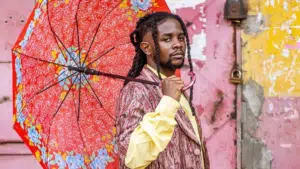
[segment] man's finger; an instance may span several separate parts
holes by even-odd
[[[180,80],[181,81],[173,81],[178,85],[184,85],[184,82]]]
[[[165,79],[174,80],[172,79],[177,79],[178,77],[173,75],[168,77]]]

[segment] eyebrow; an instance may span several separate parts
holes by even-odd
[[[162,36],[172,36],[172,33],[164,33],[166,34],[162,34]],[[184,35],[184,34],[185,33],[181,32],[180,31],[179,36]]]

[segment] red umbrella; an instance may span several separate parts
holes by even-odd
[[[164,0],[73,0],[39,0],[36,5],[23,30],[12,50],[13,60],[14,127],[40,163],[45,168],[68,168],[72,169],[83,168],[117,168],[117,149],[114,137],[116,130],[114,126],[115,122],[115,106],[117,97],[123,85],[123,80],[117,79],[126,75],[131,65],[134,54],[134,49],[130,44],[129,34],[133,30],[138,19],[148,13],[155,11],[169,11]],[[91,74],[97,74],[103,76],[95,76]]]

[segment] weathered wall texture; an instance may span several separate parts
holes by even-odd
[[[186,23],[190,22],[191,24],[188,29],[192,43],[192,55],[195,72],[197,76],[197,81],[194,90],[194,101],[198,113],[201,113],[201,121],[204,135],[208,145],[208,151],[211,162],[211,169],[236,169],[236,124],[234,104],[235,94],[235,86],[229,83],[229,79],[235,60],[233,53],[233,28],[230,22],[224,20],[223,12],[225,0],[167,0],[168,4],[172,11],[181,16]],[[182,76],[186,77],[187,71],[183,71]]]
[[[188,29],[190,35],[194,68],[197,75],[197,81],[194,91],[194,101],[198,113],[201,113],[201,118],[204,135],[208,144],[208,148],[212,169],[236,169],[236,113],[234,108],[235,90],[235,86],[228,81],[235,59],[233,55],[233,29],[230,22],[224,21],[223,16],[224,0],[166,0],[171,10],[181,16],[186,23],[190,22]],[[0,84],[0,99],[5,98],[9,98],[0,103],[1,114],[0,117],[0,169],[15,169],[26,168],[34,169],[40,167],[28,150],[22,143],[14,143],[21,141],[12,129],[12,125],[11,78],[11,54],[10,49],[18,36],[34,4],[33,0],[29,1],[21,0],[1,0],[0,11],[1,16],[0,29],[0,61],[5,63],[0,63],[0,76],[2,80]],[[183,69],[182,74],[186,81],[186,76],[187,72]]]
[[[299,117],[300,109],[300,49],[300,1],[276,0],[249,0],[249,17],[243,26],[244,29],[242,37],[242,50],[244,77],[246,82],[243,88],[242,135],[242,168],[249,169],[296,169],[300,168],[299,152],[300,152],[300,121]]]
[[[11,60],[11,48],[20,32],[23,27],[26,20],[34,6],[34,0],[1,0],[0,3],[0,77],[1,81],[0,86],[0,150],[0,169],[37,169],[41,167],[31,154],[31,153],[27,148],[21,141],[19,137],[12,128],[12,78],[11,67],[12,69]]]

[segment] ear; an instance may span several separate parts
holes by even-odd
[[[149,43],[150,42],[141,42],[140,45],[140,47],[144,53],[148,56],[152,55],[151,47]]]

